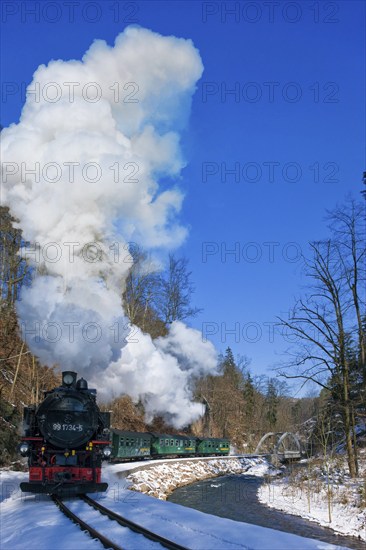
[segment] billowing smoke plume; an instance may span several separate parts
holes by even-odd
[[[192,96],[203,69],[199,54],[189,40],[161,36],[145,29],[129,27],[118,36],[113,47],[100,40],[94,42],[81,61],[53,61],[38,68],[29,87],[20,122],[5,129],[2,138],[2,199],[17,219],[25,240],[30,242],[25,253],[38,272],[30,288],[23,288],[18,310],[24,336],[35,354],[47,365],[57,364],[64,369],[74,369],[89,379],[106,398],[128,392],[135,400],[143,399],[149,418],[161,413],[177,426],[185,425],[202,413],[201,404],[191,403],[190,382],[192,377],[216,369],[216,352],[211,344],[202,342],[199,333],[178,322],[173,323],[167,337],[156,340],[129,325],[121,307],[121,294],[132,260],[127,243],[134,242],[153,251],[177,247],[185,238],[187,231],[174,220],[184,198],[177,187],[167,188],[166,181],[177,180],[184,163],[181,155],[178,132],[183,126],[189,111]],[[164,189],[158,188],[163,179]]]

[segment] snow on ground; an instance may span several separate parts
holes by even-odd
[[[48,497],[39,495],[25,496],[19,489],[19,482],[27,480],[28,474],[24,472],[16,472],[0,470],[0,494],[1,498],[0,511],[1,522],[0,527],[0,550],[23,550],[27,549],[50,550],[103,550],[103,546],[97,541],[92,540],[88,537],[74,524],[63,515]]]
[[[306,469],[298,472],[294,476],[275,480],[269,479],[267,483],[262,485],[258,491],[259,500],[270,507],[314,521],[325,527],[329,527],[339,534],[354,536],[366,541],[366,508],[361,506],[361,494],[365,489],[365,479],[360,478],[352,481],[347,475],[345,465],[341,468],[338,462],[330,465],[328,473],[323,467],[315,466],[311,472]]]
[[[196,550],[236,550],[240,549],[267,550],[334,550],[340,547],[286,533],[213,516],[126,489],[131,482],[120,476],[127,474],[126,470],[142,465],[136,464],[105,466],[104,477],[110,485],[106,493],[92,496],[100,501],[103,505],[148,528],[189,548]],[[2,550],[87,550],[100,550],[103,546],[98,542],[93,540],[63,515],[47,496],[22,494],[18,486],[19,482],[27,479],[27,473],[11,472],[2,470],[0,477],[0,489],[2,498],[1,509],[0,546]],[[86,511],[87,517],[96,524],[101,523],[106,525],[108,535],[118,536],[120,544],[127,550],[145,550],[152,548],[152,543],[139,535],[128,533],[119,526],[120,535],[116,535],[117,528],[107,517],[102,520],[93,513]],[[76,499],[70,499],[68,503],[76,509],[80,506]]]

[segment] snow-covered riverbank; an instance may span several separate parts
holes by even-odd
[[[131,473],[127,476],[127,480],[130,484],[129,488],[133,490],[142,492],[160,499],[165,500],[170,493],[179,487],[193,483],[200,480],[231,474],[241,474],[256,475],[261,476],[266,475],[275,474],[276,470],[263,458],[233,458],[231,459],[214,459],[207,461],[181,461],[167,462],[151,466],[147,469],[143,469]]]
[[[366,541],[366,509],[362,502],[363,496],[361,492],[365,491],[364,479],[360,478],[355,480],[348,478],[344,467],[340,469],[338,465],[336,470],[331,468],[329,474],[329,485],[324,471],[320,467],[315,468],[310,474],[306,468],[294,476],[277,479],[268,479],[268,483],[263,484],[258,491],[258,497],[261,502],[273,508],[317,522],[321,525],[332,529],[339,534],[354,536]]]

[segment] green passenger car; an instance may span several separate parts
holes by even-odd
[[[151,449],[151,456],[161,456],[170,455],[179,456],[194,455],[196,451],[196,438],[190,436],[159,434],[152,434]]]
[[[152,436],[150,433],[144,433],[116,430],[112,430],[112,446],[113,450],[112,455],[115,459],[139,458],[150,457],[150,451]]]
[[[197,455],[228,455],[230,448],[230,440],[223,438],[210,438],[206,439],[197,439]]]

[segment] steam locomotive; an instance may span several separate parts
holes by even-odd
[[[19,484],[23,492],[52,494],[63,496],[107,491],[108,484],[101,481],[101,466],[103,460],[111,459],[115,461],[138,460],[149,458],[163,458],[199,456],[224,456],[229,454],[230,441],[225,438],[217,439],[213,438],[203,439],[190,436],[132,432],[110,430],[110,412],[101,412],[96,403],[96,389],[88,389],[87,381],[82,378],[77,379],[77,373],[65,370],[62,374],[62,385],[45,393],[45,398],[39,406],[29,406],[24,408],[24,435],[19,446],[19,452],[24,457],[28,457],[29,471],[29,481]]]
[[[77,373],[65,370],[62,374],[62,385],[46,393],[43,401],[38,407],[34,406],[24,407],[24,433],[19,448],[20,455],[28,457],[29,471],[29,482],[20,483],[21,490],[25,492],[68,495],[107,491],[108,484],[101,482],[101,460],[110,458],[112,451],[110,444],[110,413],[100,411],[96,403],[96,390],[88,388],[87,381],[82,378],[77,379]]]

